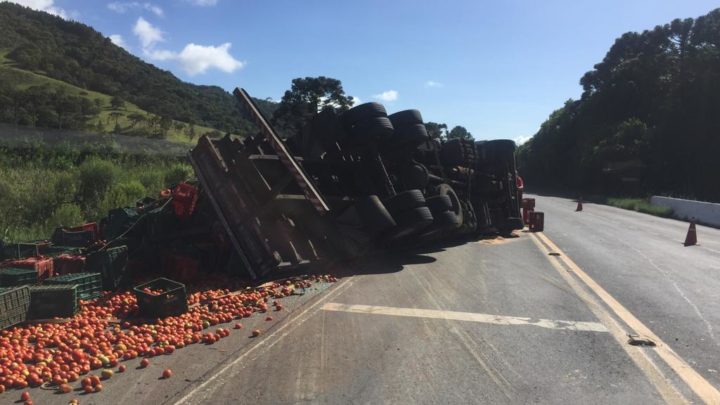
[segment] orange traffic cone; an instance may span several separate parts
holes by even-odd
[[[694,220],[691,220],[684,244],[684,246],[692,246],[697,244],[696,224]]]
[[[581,196],[578,200],[577,209],[576,207],[576,212],[579,212],[583,210],[582,201],[583,200]]]

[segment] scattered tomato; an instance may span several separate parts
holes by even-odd
[[[146,368],[149,364],[150,363],[148,359],[147,358],[143,358],[140,363],[140,367],[142,368]]]
[[[123,364],[118,367],[118,372],[123,373],[121,372],[125,372],[127,367]]]
[[[258,329],[256,329],[252,331],[252,337],[258,337],[261,333],[262,332]]]
[[[171,377],[172,375],[172,370],[170,369],[165,369],[162,374],[162,378],[165,379],[167,379]]]

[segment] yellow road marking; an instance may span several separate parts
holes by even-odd
[[[603,324],[594,322],[568,321],[530,318],[526,317],[505,316],[477,313],[410,308],[363,305],[355,305],[336,303],[327,303],[322,306],[322,310],[355,313],[409,317],[430,318],[448,320],[466,321],[509,326],[509,325],[534,326],[550,329],[595,332],[609,332]]]
[[[701,400],[708,404],[720,404],[720,392],[714,386],[698,373],[669,346],[596,282],[573,261],[554,243],[548,237],[541,233],[535,233],[533,238],[539,246],[541,241],[551,250],[560,254],[560,256],[547,256],[551,262],[562,261],[570,273],[571,272],[601,299],[617,317],[630,327],[637,334],[650,339],[656,343],[656,347],[652,350],[680,377]],[[630,354],[624,335],[622,341],[618,343]],[[567,275],[565,271],[558,270],[563,276]],[[597,309],[607,312],[604,308],[598,307]],[[543,246],[541,251],[548,251]],[[576,280],[569,278],[574,282]]]

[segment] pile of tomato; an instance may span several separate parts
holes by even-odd
[[[85,392],[99,392],[103,387],[97,376],[81,377],[89,374],[94,370],[101,370],[103,379],[109,379],[113,374],[112,369],[117,367],[119,372],[126,371],[126,367],[118,363],[140,357],[149,358],[161,355],[169,355],[189,345],[199,343],[212,344],[231,334],[228,328],[217,328],[211,332],[211,327],[251,316],[254,312],[268,312],[268,301],[277,310],[282,310],[282,304],[275,300],[291,295],[296,288],[307,288],[314,282],[336,282],[333,276],[326,275],[279,283],[259,288],[249,288],[233,293],[227,289],[216,289],[193,292],[188,297],[189,311],[182,315],[160,319],[153,322],[141,322],[134,320],[138,313],[137,301],[131,292],[108,293],[101,298],[88,302],[81,302],[81,310],[75,317],[64,323],[47,323],[17,327],[0,332],[0,392],[13,388],[21,389],[43,385],[56,387],[59,392],[66,392],[68,384],[80,381]]]

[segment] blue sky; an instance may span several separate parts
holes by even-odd
[[[346,93],[362,101],[381,101],[390,112],[411,108],[420,109],[425,120],[465,126],[478,139],[508,138],[519,140],[534,134],[550,113],[569,98],[577,98],[581,92],[579,78],[601,60],[616,38],[625,32],[647,30],[676,18],[697,17],[719,6],[718,1],[698,0],[670,1],[631,0],[579,1],[564,0],[452,1],[405,1],[216,0],[128,1],[24,0],[17,2],[65,16],[90,25],[141,58],[192,83],[218,85],[230,91],[237,86],[246,88],[254,97],[279,99],[295,77],[326,75],[342,80]]]

